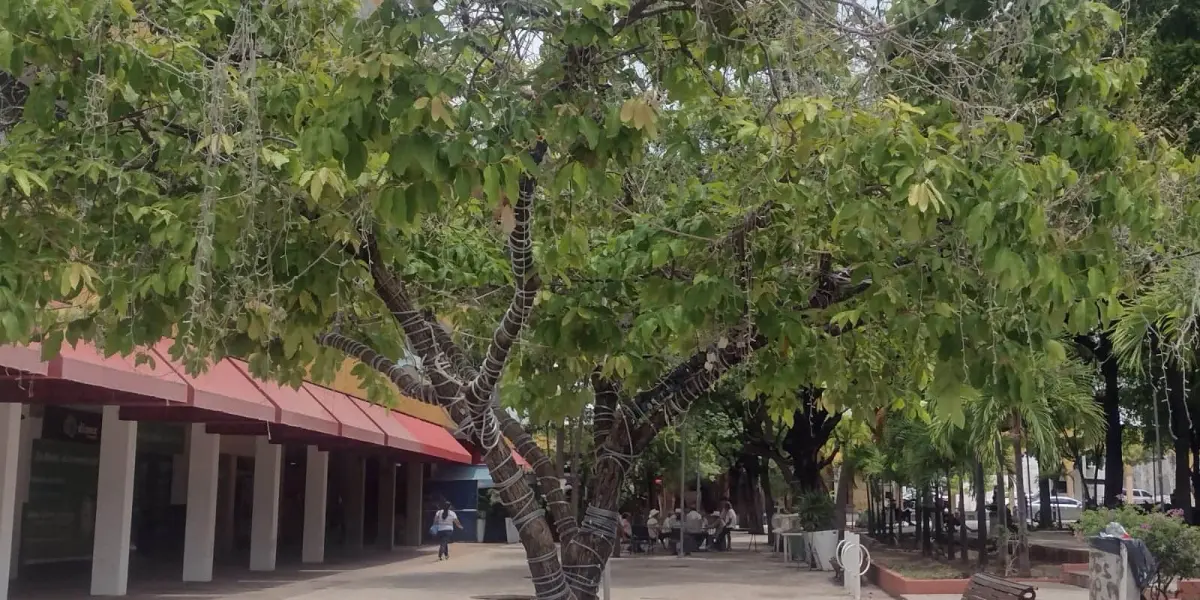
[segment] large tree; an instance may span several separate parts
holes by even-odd
[[[774,415],[795,413],[808,389],[831,411],[921,401],[955,425],[964,424],[963,402],[985,388],[1006,416],[1047,389],[1044,379],[1027,376],[1035,357],[1063,357],[1062,337],[1092,331],[1118,308],[1130,249],[1162,231],[1192,183],[1194,166],[1121,115],[1144,69],[1142,61],[1103,55],[1118,15],[1088,1],[1023,4],[897,2],[879,14],[849,2],[837,11],[784,2],[738,4],[605,0],[383,3],[373,12],[350,2],[193,0],[171,4],[118,0],[110,3],[9,3],[0,8],[0,68],[5,72],[0,190],[8,199],[0,226],[0,342],[41,341],[47,354],[83,338],[122,354],[167,337],[195,370],[223,354],[247,357],[255,373],[295,384],[309,372],[322,379],[348,354],[372,390],[398,389],[443,408],[479,446],[520,531],[539,598],[593,598],[616,537],[618,495],[631,462],[725,373],[746,366],[745,397],[766,399]],[[596,459],[581,519],[570,510],[552,462],[499,401],[589,387],[594,395]],[[538,474],[538,491],[527,485],[501,436],[509,439]],[[561,544],[557,548],[537,498],[544,496]]]

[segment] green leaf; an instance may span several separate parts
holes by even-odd
[[[282,337],[285,356],[290,359],[294,357],[301,343],[301,335],[296,330],[286,330]]]
[[[582,115],[578,117],[578,124],[580,132],[586,140],[589,149],[595,149],[599,141],[600,131],[599,125],[590,117],[586,115]]]
[[[366,165],[367,155],[365,145],[358,139],[348,141],[348,149],[343,161],[344,168],[347,176],[351,179],[356,179],[363,171]]]
[[[1088,270],[1087,277],[1087,285],[1089,293],[1094,297],[1099,297],[1105,293],[1107,286],[1104,280],[1103,274],[1097,267],[1093,267]]]
[[[49,361],[59,356],[64,338],[64,331],[56,329],[44,336],[41,342],[41,357],[42,361]]]
[[[135,17],[137,13],[131,0],[114,0],[114,3],[119,10],[129,17]]]
[[[495,165],[488,165],[484,170],[483,178],[484,182],[483,186],[485,195],[490,204],[499,204],[500,198],[500,173]]]
[[[1067,357],[1065,348],[1058,340],[1050,339],[1045,342],[1045,350],[1050,362],[1051,366],[1054,366],[1065,362]]]
[[[663,266],[669,261],[670,255],[670,250],[668,245],[664,243],[660,243],[655,245],[652,249],[651,254],[651,262],[653,268],[658,268]]]
[[[13,39],[11,33],[6,30],[0,30],[0,70],[9,71],[13,70],[10,64],[13,47]]]
[[[452,117],[452,110],[447,106],[443,96],[434,97],[429,103],[431,114],[434,121],[441,121],[449,127],[453,128],[455,123]]]
[[[30,197],[32,188],[30,179],[27,172],[21,169],[13,169],[11,172],[19,188],[26,197]]]

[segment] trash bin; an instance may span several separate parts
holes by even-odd
[[[1089,600],[1140,600],[1143,592],[1149,585],[1157,570],[1157,561],[1142,540],[1131,538],[1119,524],[1111,523],[1101,535],[1089,538],[1088,542],[1092,550],[1089,559],[1089,572],[1091,583],[1089,589]]]

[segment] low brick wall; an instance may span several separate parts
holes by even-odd
[[[916,579],[906,577],[878,563],[873,563],[867,575],[868,580],[889,595],[898,599],[906,595],[945,594],[964,594],[969,584],[969,579]],[[1043,583],[1059,583],[1055,579],[1031,578],[1014,580],[1032,584]]]

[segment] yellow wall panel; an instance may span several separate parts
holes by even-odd
[[[392,395],[390,406],[401,413],[411,416],[452,429],[456,427],[443,408],[423,403],[399,393],[398,389],[391,387]],[[367,393],[362,387],[359,379],[350,372],[357,361],[346,359],[340,368],[331,387],[341,392],[363,399],[367,399]]]

